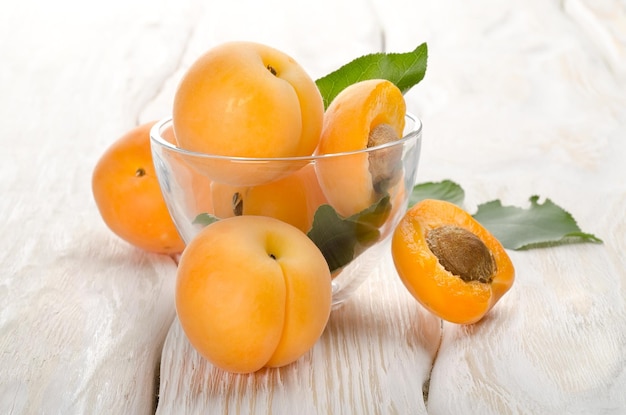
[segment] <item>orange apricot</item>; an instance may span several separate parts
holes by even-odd
[[[217,183],[212,184],[212,197],[215,216],[223,218],[241,215],[254,215],[274,217],[290,224],[306,233],[311,227],[315,212],[320,205],[327,202],[319,184],[313,163],[308,164],[299,170],[283,178],[262,185],[246,187]]]
[[[112,144],[99,159],[92,173],[92,191],[99,212],[106,225],[118,236],[131,244],[148,251],[167,254],[180,253],[185,246],[172,220],[162,194],[153,164],[150,143],[150,129],[156,122],[148,122],[129,131]]]
[[[423,306],[442,319],[459,324],[470,324],[480,320],[512,286],[515,276],[513,264],[500,242],[468,213],[461,208],[449,202],[428,199],[420,202],[409,209],[394,231],[392,238],[392,256],[398,274],[409,291]]]
[[[305,234],[293,226],[273,218],[260,216],[236,216],[212,223],[203,229],[189,244],[180,258],[175,291],[176,311],[183,330],[193,347],[207,360],[223,370],[236,373],[250,373],[265,367],[280,367],[293,362],[310,350],[322,334],[330,314],[332,298],[330,272],[322,253]]]
[[[265,45],[253,42],[236,41],[224,43],[209,50],[195,61],[181,79],[175,94],[173,109],[173,123],[176,137],[180,147],[191,151],[214,155],[253,158],[273,158],[311,155],[318,144],[324,111],[322,97],[315,83],[301,66],[286,53]],[[221,181],[230,174],[242,176],[241,166],[231,166],[219,160],[205,160],[204,169],[211,171]],[[250,175],[260,174],[251,170]]]
[[[348,155],[320,159],[317,168],[321,186],[331,205],[343,216],[349,216],[369,207],[384,195],[391,186],[396,183],[400,175],[398,168],[400,164],[401,150],[391,147],[366,152],[361,150],[379,146],[387,142],[397,140],[402,137],[405,124],[406,104],[401,92],[390,80],[374,79],[355,83],[342,90],[330,104],[325,113],[319,146],[316,150],[316,154],[332,154],[346,152],[357,152]]]

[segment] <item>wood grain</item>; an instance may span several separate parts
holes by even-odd
[[[6,3],[0,16],[0,246],[0,414],[185,413],[420,414],[626,414],[626,296],[626,166],[626,3],[622,0],[432,2],[400,0],[342,1],[324,0],[307,5],[283,0],[227,2],[189,0],[153,2],[143,0],[97,3],[27,1]],[[177,79],[199,54],[216,43],[238,37],[267,42],[292,53],[316,77],[361,54],[381,50],[402,52],[428,41],[429,63],[426,79],[406,95],[408,106],[425,123],[419,181],[451,179],[464,186],[468,210],[493,198],[524,207],[532,194],[548,197],[571,212],[583,230],[596,234],[604,243],[510,252],[518,273],[515,285],[483,322],[470,326],[444,324],[421,308],[399,281],[389,255],[344,306],[334,312],[322,337],[309,353],[291,366],[244,376],[222,373],[203,360],[188,343],[175,316],[173,297],[176,263],[172,258],[144,253],[119,240],[102,223],[91,196],[90,179],[97,158],[112,141],[137,124],[169,115]]]
[[[173,324],[164,347],[161,370],[160,402],[157,413],[166,414],[181,412],[186,413],[244,414],[253,413],[331,413],[335,414],[368,413],[383,414],[426,413],[422,393],[441,337],[441,325],[439,320],[428,314],[410,297],[393,270],[391,262],[386,260],[368,279],[355,297],[333,312],[325,333],[313,349],[294,364],[278,369],[264,369],[258,373],[242,375],[228,373],[214,367],[200,356],[188,342],[177,320]]]

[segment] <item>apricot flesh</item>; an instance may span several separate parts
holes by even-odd
[[[295,227],[273,218],[258,216],[237,216],[212,223],[202,230],[189,244],[181,256],[176,283],[176,311],[182,327],[192,346],[212,364],[227,371],[237,373],[250,373],[265,367],[280,367],[299,359],[318,341],[328,321],[331,305],[331,288],[330,271],[322,254],[308,237]]]
[[[400,90],[390,81],[379,79],[373,79],[352,84],[340,92],[330,104],[325,113],[320,141],[316,153],[321,155],[363,150],[374,145],[381,145],[380,141],[371,142],[371,137],[380,131],[392,141],[402,137],[405,125],[406,103]],[[370,154],[363,152],[336,157],[320,159],[317,166],[318,174],[322,188],[331,205],[343,216],[350,216],[367,208],[377,201],[399,177],[398,167],[401,154],[390,155],[391,148],[377,150]]]

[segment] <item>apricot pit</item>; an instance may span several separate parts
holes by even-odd
[[[429,248],[438,259],[441,265],[449,272],[467,282],[472,281],[478,281],[484,283],[490,283],[493,279],[497,267],[490,251],[484,243],[475,235],[462,227],[450,225],[445,225],[429,230],[426,234],[426,241]]]

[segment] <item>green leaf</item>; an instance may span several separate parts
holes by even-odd
[[[582,232],[572,215],[548,199],[542,204],[538,203],[539,196],[532,196],[530,200],[531,206],[527,209],[511,206],[503,206],[499,199],[479,205],[477,212],[472,216],[490,231],[507,249],[524,250],[549,246],[555,246],[573,243],[598,243],[602,241],[594,235]],[[440,182],[431,182],[421,183],[415,186],[410,196],[409,207],[425,199],[434,199],[447,201],[462,207],[465,193],[461,186],[450,180],[444,180]]]
[[[194,224],[199,224],[204,226],[208,226],[210,224],[219,220],[219,218],[213,215],[206,213],[201,213],[196,216],[192,222]]]
[[[503,206],[500,201],[496,200],[479,205],[477,212],[473,215],[475,219],[488,229],[507,249],[520,250],[582,242],[601,243],[601,239],[591,234],[582,232],[571,214],[555,204],[550,199],[546,199],[543,204],[538,203],[539,196],[530,196],[531,206],[527,209],[511,206]]]
[[[324,256],[329,266],[331,272],[343,266],[351,261],[354,255],[354,247],[356,243],[354,223],[341,218],[333,208],[329,205],[322,205],[316,211],[311,229],[307,234],[312,241],[316,244]]]
[[[364,210],[352,216],[345,218],[338,214],[331,205],[322,205],[316,210],[312,226],[307,234],[320,250],[324,256],[332,272],[348,264],[364,249],[378,240],[380,236],[379,226],[386,220],[391,208],[389,196],[385,196],[376,203]]]
[[[324,102],[324,107],[327,108],[330,103],[344,88],[360,81],[371,79],[386,79],[392,82],[401,90],[403,94],[407,92],[424,78],[427,66],[427,60],[428,50],[425,42],[412,51],[405,53],[377,53],[365,55],[357,58],[316,81]]]
[[[464,200],[465,193],[460,185],[450,180],[445,180],[438,182],[428,182],[417,184],[413,189],[409,199],[409,207],[410,207],[422,200],[429,199],[444,200],[455,204],[461,207]]]

